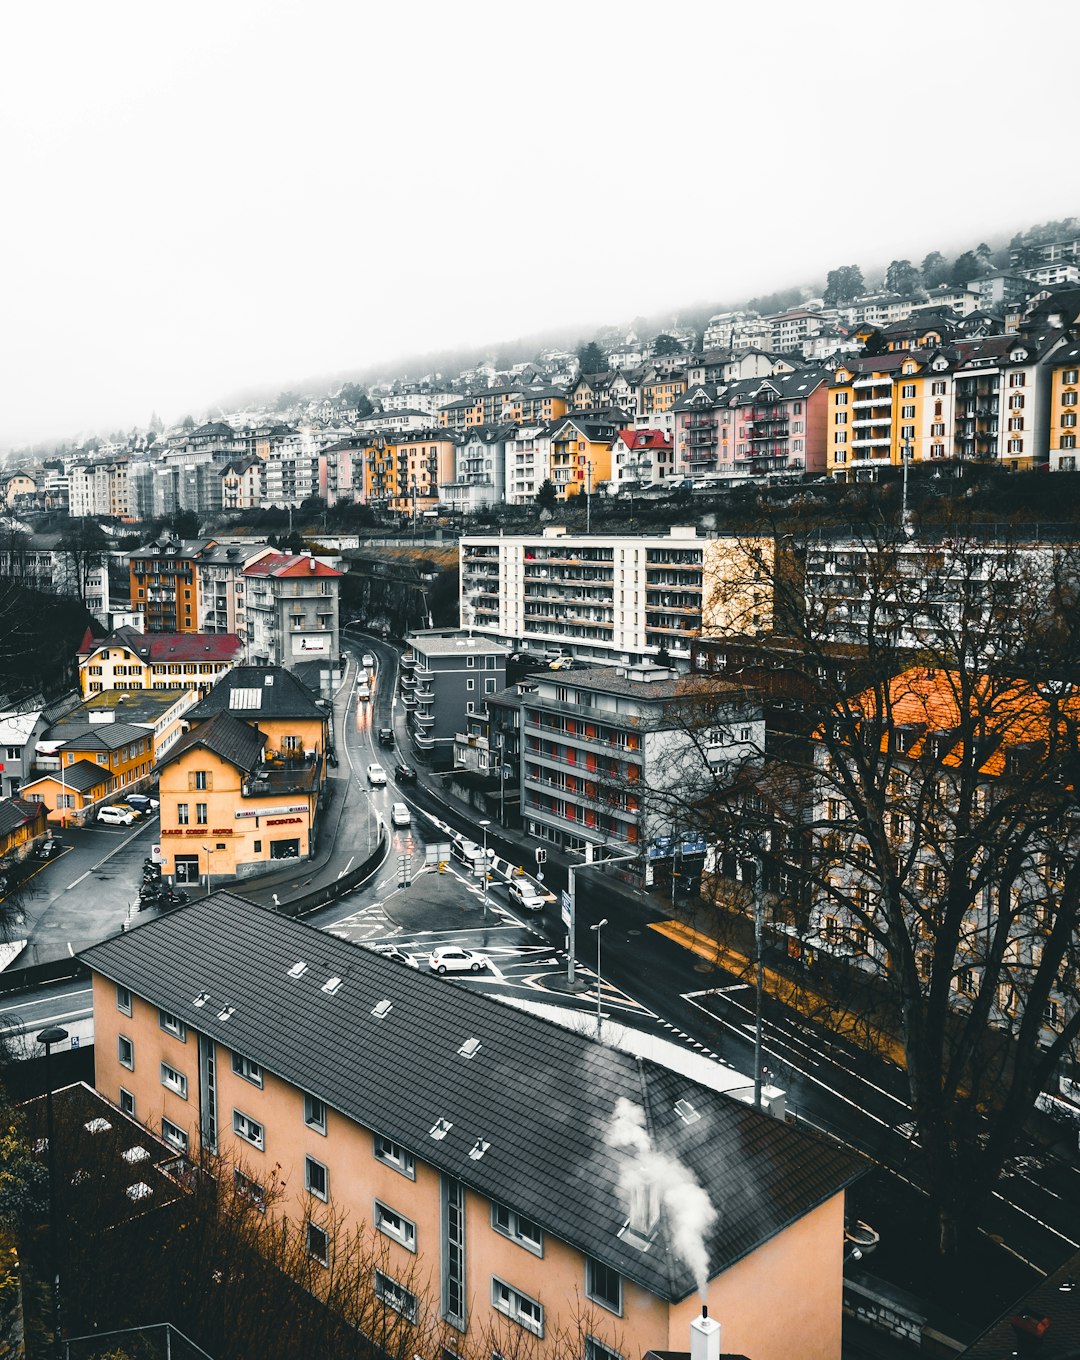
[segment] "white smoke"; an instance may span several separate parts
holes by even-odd
[[[666,1213],[672,1245],[676,1253],[694,1275],[699,1290],[704,1296],[709,1274],[705,1236],[717,1218],[717,1211],[691,1171],[668,1155],[655,1149],[646,1127],[645,1114],[641,1107],[624,1097],[619,1097],[605,1139],[609,1146],[629,1152],[630,1156],[622,1160],[619,1171],[619,1193],[632,1227],[646,1233],[654,1227],[661,1209]]]

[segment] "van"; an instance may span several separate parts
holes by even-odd
[[[474,841],[459,836],[454,838],[451,843],[451,856],[469,868],[474,870],[483,864],[484,856],[483,848]]]
[[[523,910],[533,912],[538,912],[543,910],[547,900],[529,880],[511,882],[509,886],[509,892],[511,903]]]

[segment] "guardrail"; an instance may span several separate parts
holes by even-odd
[[[278,904],[276,910],[281,914],[296,918],[305,916],[334,901],[361,884],[381,862],[390,835],[385,825],[380,824],[379,835],[376,847],[360,865],[322,888]]]

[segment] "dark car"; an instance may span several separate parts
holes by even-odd
[[[34,858],[40,860],[49,860],[61,852],[63,847],[60,842],[52,838],[48,838],[35,846],[33,853]]]
[[[394,747],[395,743],[395,736],[392,727],[383,727],[379,729],[378,736],[380,744],[384,747]]]
[[[416,782],[417,777],[415,769],[403,763],[395,765],[394,774],[395,779],[404,783],[412,783]]]

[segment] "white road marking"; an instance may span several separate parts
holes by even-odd
[[[85,873],[68,885],[66,890],[70,891],[80,883],[90,876],[93,870],[87,870]]]

